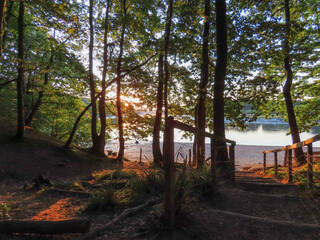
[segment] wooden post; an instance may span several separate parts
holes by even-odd
[[[308,187],[311,187],[313,184],[314,183],[313,178],[313,150],[312,143],[311,143],[307,145],[307,162],[308,166],[307,175],[307,183]]]
[[[266,167],[266,153],[263,153],[263,175],[265,175]]]
[[[141,165],[142,162],[142,148],[140,148],[140,160],[139,161]]]
[[[164,147],[163,151],[164,155],[164,159],[165,181],[165,192],[164,209],[164,213],[165,223],[171,231],[174,228],[175,222],[175,192],[174,185],[175,187],[174,168],[174,130],[173,121],[174,121],[173,117],[168,117],[165,122],[164,143]]]
[[[278,157],[277,152],[274,152],[274,175],[276,179],[278,176]]]
[[[288,150],[286,148],[285,152],[284,161],[284,167],[288,166],[287,165],[288,154]]]
[[[193,166],[192,165],[191,161],[192,157],[191,153],[191,149],[189,149],[189,167]]]
[[[231,144],[229,148],[229,154],[230,162],[231,166],[230,164],[230,170],[232,171],[231,175],[232,173],[232,182],[235,182],[235,145],[233,144]]]
[[[293,182],[292,169],[292,149],[289,149],[288,152],[287,156],[288,172],[288,182],[291,183]]]
[[[212,182],[212,186],[213,190],[212,192],[213,194],[217,192],[218,188],[218,184],[217,169],[217,162],[216,164],[217,158],[217,151],[215,141],[213,138],[210,138],[211,156],[211,166]]]

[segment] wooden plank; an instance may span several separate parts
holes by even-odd
[[[320,140],[320,134],[318,134],[313,137],[301,142],[296,143],[291,145],[288,145],[282,148],[278,149],[270,150],[262,152],[264,153],[268,153],[284,151],[287,149],[295,149],[301,147],[307,146],[307,145],[315,142]]]

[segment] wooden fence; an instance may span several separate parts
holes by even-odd
[[[216,174],[216,167],[215,167],[217,160],[216,156],[217,152],[215,147],[216,141],[222,141],[230,144],[229,148],[229,163],[232,163],[232,179],[234,182],[235,176],[235,148],[236,142],[231,140],[219,137],[212,134],[191,126],[175,120],[173,117],[168,117],[165,123],[164,142],[164,146],[163,150],[164,156],[165,183],[165,204],[164,208],[165,214],[165,221],[170,229],[173,228],[175,221],[175,177],[174,154],[174,128],[178,129],[196,134],[202,134],[206,137],[210,138],[211,150],[211,166],[213,183],[213,187],[217,185]],[[189,159],[191,155],[189,151]],[[191,159],[188,160],[191,162]]]
[[[265,174],[266,168],[266,154],[269,153],[273,153],[274,155],[274,174],[276,179],[278,176],[278,157],[277,153],[283,151],[285,151],[285,155],[284,166],[286,166],[287,164],[288,170],[288,183],[292,183],[293,179],[292,170],[293,149],[299,148],[302,147],[307,146],[307,154],[306,152],[307,160],[307,182],[308,186],[312,185],[314,183],[313,168],[313,161],[314,155],[313,148],[312,144],[320,140],[320,134],[318,134],[313,137],[301,142],[290,145],[288,145],[282,148],[263,152],[263,174]]]

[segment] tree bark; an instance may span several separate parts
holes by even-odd
[[[285,10],[285,29],[284,52],[285,57],[284,60],[284,66],[286,74],[286,81],[283,90],[287,111],[288,116],[288,120],[291,133],[292,141],[294,143],[300,142],[300,137],[296,119],[294,109],[293,103],[291,95],[291,90],[293,79],[293,74],[290,61],[291,61],[290,56],[290,51],[289,40],[291,29],[290,9],[289,0],[284,0]],[[295,157],[294,160],[294,165],[299,165],[303,164],[307,161],[304,156],[302,148],[298,148],[294,150]]]
[[[159,165],[163,162],[163,156],[161,152],[160,145],[160,140],[161,120],[162,116],[163,100],[163,78],[164,80],[163,71],[163,57],[164,57],[161,53],[159,57],[158,68],[158,75],[159,79],[157,93],[157,107],[156,111],[155,122],[153,132],[153,139],[152,148],[153,152],[154,164]]]
[[[19,11],[18,24],[18,69],[17,90],[17,112],[17,129],[16,138],[19,139],[23,139],[24,137],[24,98],[23,94],[24,80],[24,0],[21,0],[20,3]]]
[[[126,0],[123,0],[123,17],[124,15],[123,22],[121,35],[120,44],[120,51],[117,66],[117,99],[116,103],[118,118],[119,138],[119,149],[117,159],[117,161],[122,161],[124,154],[124,146],[123,121],[121,105],[121,67],[124,43],[124,38],[126,26]]]
[[[166,120],[168,116],[168,84],[170,76],[169,70],[168,59],[168,53],[170,38],[171,24],[172,20],[173,8],[173,0],[169,0],[169,4],[168,6],[166,23],[165,36],[165,40],[164,53],[165,51],[164,60],[165,73],[164,88],[164,106],[165,110],[164,114]]]
[[[214,135],[220,137],[225,138],[224,111],[224,95],[225,81],[227,62],[227,39],[226,16],[226,4],[225,0],[216,0],[216,33],[217,55],[215,76],[214,85]],[[229,168],[227,162],[228,159],[226,143],[222,141],[216,141],[215,147],[217,148],[217,159],[215,159],[222,178],[229,178]]]
[[[89,220],[83,219],[70,219],[72,220],[52,221],[46,221],[24,220],[10,220],[0,221],[0,232],[5,234],[20,233],[46,234],[51,235],[71,233],[84,233],[88,232],[90,228],[90,224]]]
[[[2,45],[3,42],[4,28],[4,19],[6,4],[6,0],[0,0],[0,60],[2,56],[3,47],[3,43]]]
[[[93,70],[93,57],[94,37],[93,16],[93,0],[90,0],[89,11],[89,24],[90,28],[89,47],[89,78],[90,92],[91,106],[92,104],[91,111],[92,116],[91,121],[91,131],[92,143],[91,152],[93,153],[97,153],[96,151],[98,147],[97,146],[98,141],[97,140],[98,136],[97,131],[97,109],[95,95],[95,86]]]
[[[29,114],[25,120],[25,125],[27,126],[31,126],[33,120],[35,115],[39,109],[42,104],[43,94],[44,96],[44,91],[43,89],[39,91],[39,93],[38,98],[36,103],[31,110]],[[46,71],[44,77],[44,86],[48,85],[49,79],[49,70],[51,65],[53,61],[53,53],[52,53],[48,64],[46,68]]]
[[[201,130],[205,131],[206,121],[206,105],[207,87],[209,75],[209,57],[208,52],[209,30],[210,24],[209,20],[210,14],[210,0],[205,0],[204,28],[203,35],[202,57],[201,72],[201,77],[199,93],[198,112],[198,123],[197,127]],[[197,150],[198,154],[197,159],[197,166],[203,166],[205,158],[205,135],[199,135],[197,141]]]
[[[110,0],[107,1],[107,6],[105,15],[104,44],[103,64],[102,79],[101,88],[102,86],[101,94],[99,100],[99,107],[100,129],[100,133],[97,137],[95,142],[92,147],[92,152],[93,152],[100,155],[105,155],[105,151],[104,153],[105,148],[106,128],[106,106],[105,102],[106,88],[106,78],[108,63],[108,23],[109,15],[110,3],[111,5]]]

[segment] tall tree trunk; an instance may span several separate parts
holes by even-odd
[[[210,11],[210,0],[205,0],[204,28],[203,35],[202,57],[201,72],[201,77],[199,93],[198,112],[198,123],[197,128],[201,129],[201,130],[205,131],[206,121],[206,105],[207,87],[209,75],[209,58],[208,51],[209,31],[210,21],[209,23]],[[197,150],[198,154],[197,159],[197,165],[201,167],[204,163],[205,157],[205,135],[198,135],[197,144]]]
[[[159,79],[157,93],[157,107],[156,111],[155,122],[153,132],[153,137],[152,148],[153,152],[154,164],[159,165],[163,162],[163,156],[161,152],[160,145],[160,140],[161,120],[162,116],[163,100],[163,84],[164,80],[163,67],[163,54],[160,54],[159,58],[158,67],[158,75]]]
[[[2,50],[3,44],[1,43],[3,43],[4,27],[4,19],[6,4],[6,0],[0,0],[0,58],[1,60],[2,54],[3,48]]]
[[[121,104],[121,67],[124,43],[124,38],[126,26],[126,0],[123,0],[123,17],[124,15],[123,22],[121,35],[120,44],[120,49],[118,61],[117,66],[117,99],[116,103],[117,109],[118,118],[119,138],[119,149],[117,159],[117,161],[122,161],[124,154],[124,145],[123,126],[123,122]]]
[[[90,93],[90,97],[92,105],[91,112],[92,110],[91,129],[92,143],[91,152],[93,153],[97,153],[97,142],[98,144],[97,137],[98,139],[97,130],[97,109],[95,97],[95,86],[93,70],[93,56],[94,38],[93,17],[93,0],[90,0],[89,11],[89,24],[90,28],[89,57],[89,77]]]
[[[224,93],[226,72],[227,62],[227,39],[226,16],[226,4],[225,0],[216,0],[215,7],[216,5],[216,33],[217,55],[215,76],[214,83],[214,135],[225,138],[224,111]],[[227,163],[228,160],[226,143],[221,141],[216,141],[215,145],[217,149],[217,159],[214,159],[218,162],[217,167],[219,168],[220,174],[222,178],[229,178],[229,167]]]
[[[171,24],[172,20],[173,8],[173,0],[169,0],[169,4],[168,6],[166,23],[165,36],[165,44],[164,48],[165,56],[164,54],[165,61],[164,59],[165,71],[164,91],[164,106],[165,110],[164,114],[166,120],[168,116],[168,84],[170,76],[169,72],[168,57],[168,53],[170,38]]]
[[[22,0],[20,2],[19,12],[18,23],[18,68],[17,89],[17,112],[17,131],[16,136],[19,140],[24,138],[24,98],[23,94],[24,82],[24,1]]]
[[[284,0],[285,10],[285,29],[284,52],[285,57],[284,60],[284,66],[287,78],[283,90],[283,94],[284,94],[287,111],[288,116],[288,120],[291,133],[292,141],[294,143],[300,142],[300,137],[298,128],[295,115],[294,108],[291,95],[291,88],[293,80],[293,74],[290,61],[291,61],[290,56],[290,51],[289,40],[291,29],[290,9],[289,0]],[[295,165],[300,165],[305,163],[305,159],[302,148],[298,148],[294,150],[295,156]]]
[[[105,112],[106,106],[105,102],[106,88],[106,78],[108,63],[108,30],[109,12],[111,1],[109,0],[107,2],[107,6],[105,15],[104,44],[103,64],[102,79],[102,85],[101,96],[99,99],[99,114],[101,127],[99,136],[97,136],[94,152],[100,155],[105,155],[104,149],[105,149],[106,127],[106,110]]]
[[[44,89],[41,89],[39,92],[38,98],[37,101],[26,118],[25,121],[25,125],[27,126],[31,126],[33,120],[35,115],[39,109],[42,104],[42,101],[44,93]],[[47,84],[48,86],[49,78],[49,70],[51,65],[53,61],[53,53],[52,53],[48,64],[46,68],[46,71],[44,75],[44,88]]]

